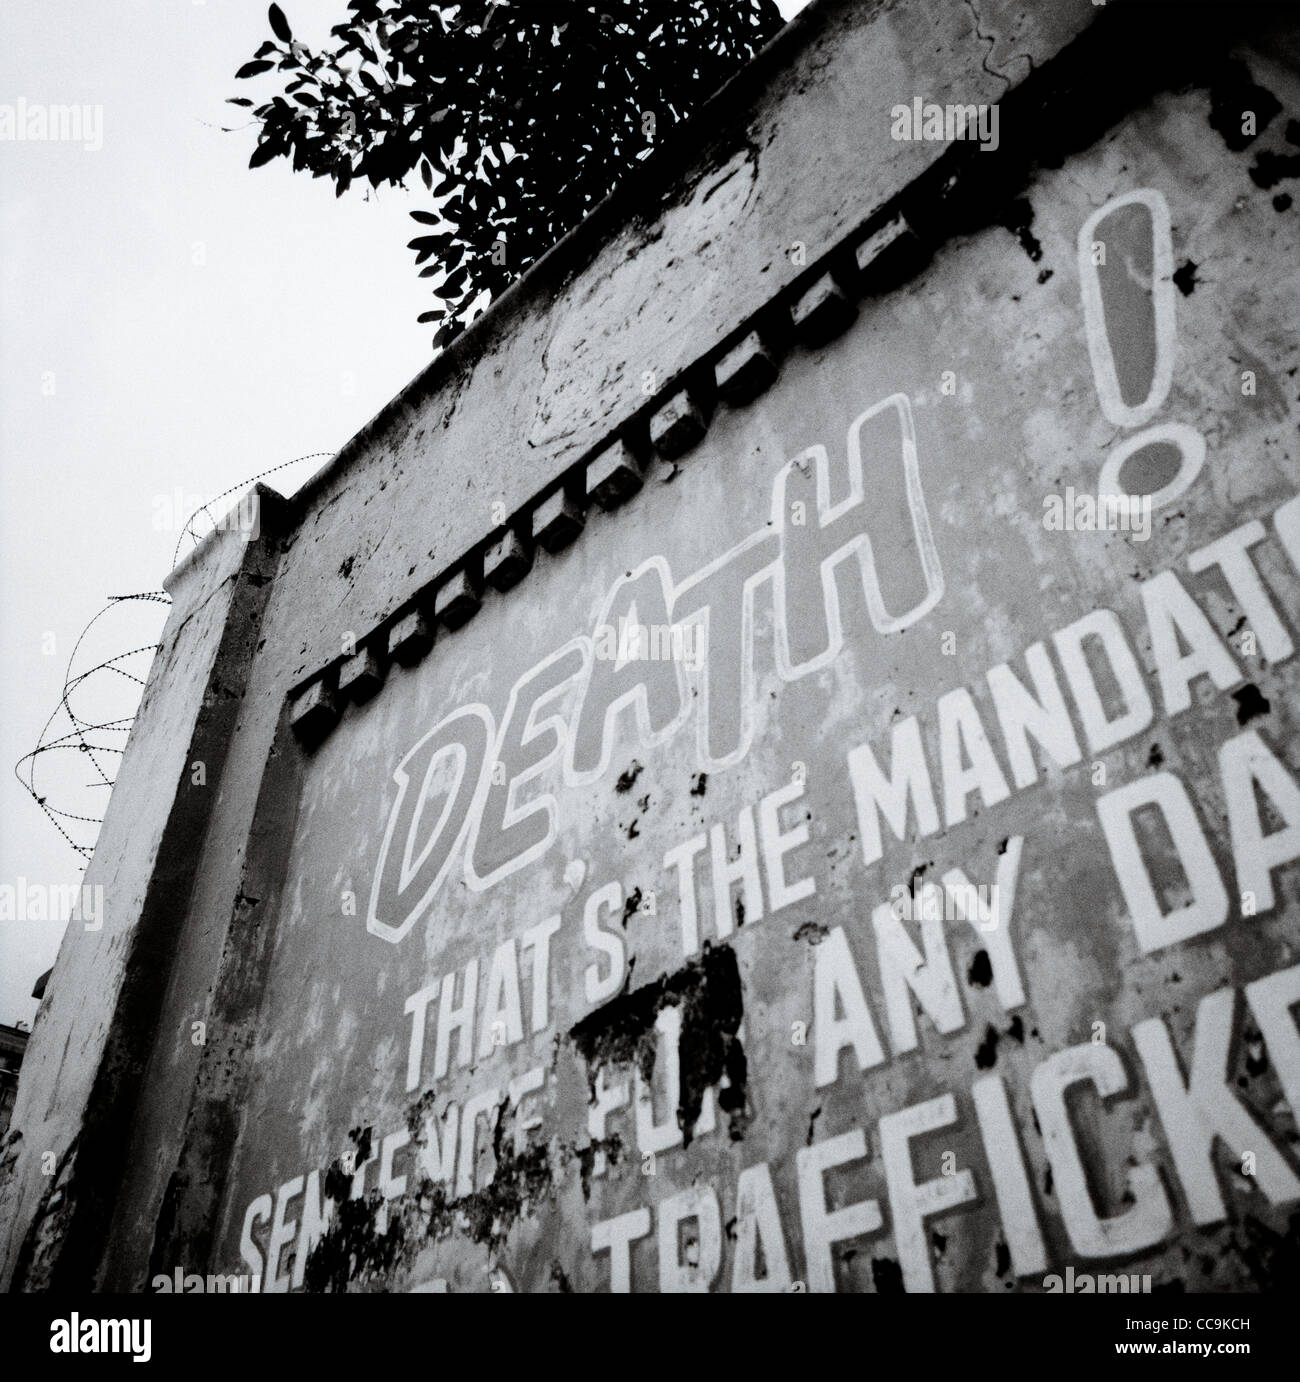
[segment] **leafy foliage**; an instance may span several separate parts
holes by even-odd
[[[331,30],[332,45],[315,53],[295,38],[281,7],[271,4],[269,18],[273,35],[235,75],[247,79],[274,71],[282,90],[261,105],[240,96],[231,103],[250,108],[261,129],[250,167],[287,157],[294,168],[332,179],[339,196],[354,182],[400,185],[417,171],[430,196],[430,209],[411,213],[423,230],[409,243],[440,304],[418,318],[439,325],[432,345],[445,346],[493,298],[589,212],[660,140],[751,58],[782,24],[774,0],[466,0],[456,5],[417,0],[350,0],[348,19]]]

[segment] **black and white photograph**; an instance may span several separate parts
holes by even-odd
[[[888,1294],[867,1327],[900,1359],[919,1344],[932,1364],[1125,1366],[1124,1356],[1292,1358],[1300,1239],[1300,5],[1273,0],[65,0],[61,0],[0,2],[0,737],[0,1339],[13,1363],[58,1371],[71,1353],[179,1369],[270,1367],[269,1338],[306,1364],[382,1367],[384,1334],[445,1326],[447,1306],[379,1295]],[[314,1296],[292,1308],[229,1296]]]

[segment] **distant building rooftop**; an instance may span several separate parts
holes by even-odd
[[[20,1063],[31,1033],[21,1026],[11,1026],[0,1023],[0,1070],[9,1065],[9,1058],[16,1058],[10,1067],[15,1070]]]
[[[7,1132],[16,1096],[18,1075],[30,1034],[24,1027],[0,1024],[0,1139]]]

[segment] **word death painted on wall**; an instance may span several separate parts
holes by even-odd
[[[264,1034],[222,1224],[221,1255],[265,1289],[793,1291],[1050,1289],[1048,1279],[1176,1276],[1186,1234],[1221,1248],[1243,1215],[1276,1233],[1300,1198],[1297,1170],[1300,808],[1295,643],[1300,580],[1300,503],[1286,417],[1181,387],[1215,367],[1224,317],[1172,299],[1176,238],[1197,194],[1179,181],[1084,199],[1106,175],[1096,153],[1042,176],[1034,194],[1056,207],[1042,247],[1062,265],[1051,348],[1026,346],[1016,307],[1027,270],[1002,230],[949,247],[899,298],[890,323],[864,318],[824,352],[793,358],[761,401],[719,417],[691,462],[643,490],[407,671],[320,747],[305,766],[264,1003],[277,1022]],[[976,275],[987,299],[980,349],[937,360],[938,323]],[[1043,522],[1052,496],[1068,493],[1142,522]],[[618,629],[661,630],[660,656],[636,655]]]

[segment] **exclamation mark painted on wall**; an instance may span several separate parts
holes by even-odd
[[[1098,487],[1100,496],[1148,497],[1154,510],[1182,495],[1198,476],[1205,457],[1205,439],[1191,426],[1179,422],[1149,423],[1167,399],[1173,375],[1176,337],[1172,242],[1168,206],[1159,189],[1140,188],[1112,199],[1089,217],[1079,232],[1078,257],[1087,342],[1102,413],[1114,424],[1134,431],[1116,446],[1103,465]]]

